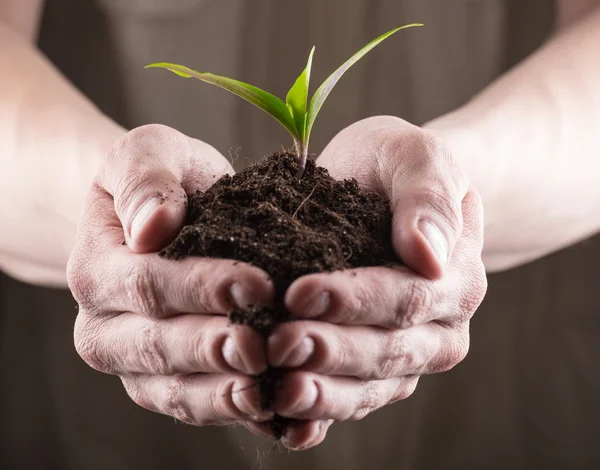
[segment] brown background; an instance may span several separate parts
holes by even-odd
[[[391,27],[412,21],[426,22],[426,29],[397,37],[349,74],[332,96],[318,122],[314,150],[320,149],[335,132],[359,118],[377,114],[394,114],[419,123],[454,108],[540,44],[549,33],[553,20],[552,1],[462,0],[342,0],[294,2],[271,0],[162,0],[134,1],[48,0],[40,45],[60,69],[107,113],[129,128],[150,122],[163,122],[211,143],[225,154],[240,147],[238,167],[289,142],[283,131],[253,108],[210,87],[143,70],[144,63],[167,60],[243,79],[282,95],[295,78],[312,43],[317,44],[314,79],[321,79],[362,44]],[[598,418],[600,389],[600,310],[599,287],[600,237],[527,266],[490,277],[489,294],[472,323],[472,347],[468,358],[451,372],[422,379],[414,396],[356,423],[336,424],[321,447],[297,455],[275,450],[263,459],[263,469],[571,469],[600,469]],[[0,468],[119,469],[253,468],[259,450],[271,447],[242,430],[189,427],[138,408],[128,399],[118,379],[93,372],[77,357],[72,344],[72,328],[76,312],[75,303],[67,292],[25,286],[0,274]]]

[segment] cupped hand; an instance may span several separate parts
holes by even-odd
[[[77,243],[68,264],[68,283],[79,305],[74,336],[77,351],[90,366],[103,372],[120,376],[130,398],[143,407],[194,425],[223,424],[241,421],[256,432],[261,430],[252,423],[266,420],[272,413],[260,411],[251,375],[263,372],[267,368],[264,339],[247,327],[229,325],[226,315],[232,308],[269,302],[273,294],[272,283],[263,271],[245,264],[224,260],[192,258],[175,263],[161,258],[155,253],[175,237],[183,224],[186,212],[186,191],[206,189],[222,175],[234,172],[228,162],[213,148],[165,126],[151,125],[133,130],[115,144],[93,183],[79,229]]]
[[[366,268],[305,276],[291,284],[285,299],[287,308],[298,317],[307,320],[283,324],[268,339],[267,355],[270,365],[292,369],[284,378],[274,409],[279,415],[303,420],[299,426],[289,428],[283,438],[287,446],[296,449],[305,449],[321,443],[331,422],[361,419],[373,411],[412,395],[420,376],[447,371],[464,359],[469,347],[469,321],[484,297],[487,285],[481,254],[483,242],[482,204],[478,195],[440,141],[419,128],[393,117],[377,117],[358,122],[336,136],[317,161],[337,179],[356,178],[363,189],[381,193],[389,198],[393,215],[392,245],[406,266]]]

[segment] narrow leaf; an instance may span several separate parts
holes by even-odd
[[[163,62],[148,65],[146,68],[164,68],[180,76],[187,78],[196,78],[224,89],[246,100],[269,114],[285,127],[295,140],[302,140],[300,134],[297,130],[294,119],[283,101],[277,97],[261,89],[243,82],[209,73],[202,73],[180,65]]]
[[[314,46],[310,53],[306,67],[287,94],[286,100],[286,104],[294,119],[296,127],[302,141],[304,140],[305,134],[305,127],[307,114],[308,96],[312,64],[315,48]]]
[[[337,83],[346,72],[350,68],[370,51],[386,39],[400,30],[412,27],[422,26],[424,25],[415,23],[400,27],[386,33],[365,46],[355,54],[331,75],[327,79],[319,88],[315,93],[310,103],[308,111],[305,136],[304,135],[305,146],[308,147],[308,143],[314,122],[325,101]]]

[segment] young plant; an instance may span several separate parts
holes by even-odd
[[[315,93],[309,103],[308,98],[311,70],[315,46],[311,50],[306,67],[290,89],[284,102],[279,98],[261,89],[243,82],[209,73],[202,73],[181,65],[163,62],[150,64],[146,68],[158,67],[167,69],[180,76],[187,78],[195,78],[227,90],[251,103],[269,114],[288,130],[293,139],[300,169],[300,176],[302,176],[306,163],[311,132],[317,116],[329,94],[347,70],[374,48],[390,36],[403,29],[411,27],[424,26],[416,23],[403,26],[390,31],[377,38],[362,48],[325,80]]]

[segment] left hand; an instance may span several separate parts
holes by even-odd
[[[322,442],[333,420],[357,420],[384,406],[412,395],[420,376],[449,370],[464,359],[469,347],[469,321],[484,297],[487,285],[481,254],[483,243],[483,220],[481,199],[440,141],[425,131],[398,118],[377,117],[361,121],[344,130],[334,138],[318,160],[336,179],[355,178],[364,189],[381,193],[389,198],[393,212],[393,244],[406,267],[376,267],[309,275],[296,280],[286,293],[286,307],[297,316],[308,320],[281,324],[268,339],[268,359],[272,366],[294,368],[284,379],[273,410],[280,415],[303,420],[299,426],[288,428],[283,441],[291,449],[306,449]]]

